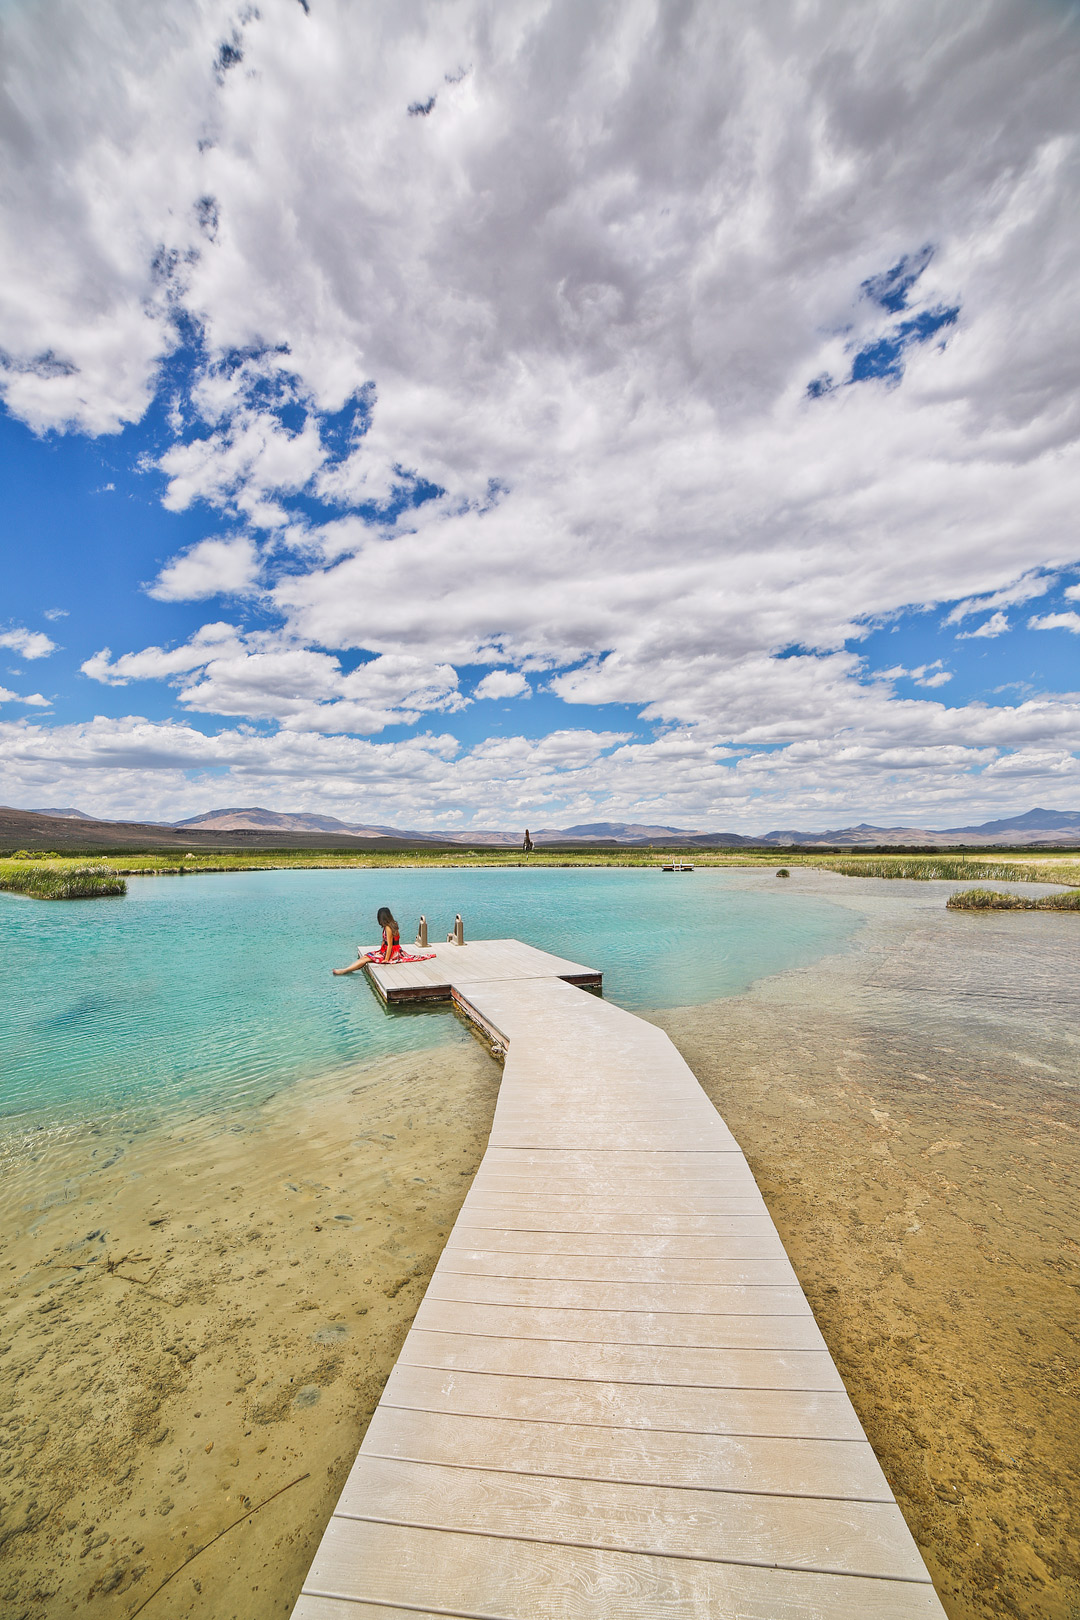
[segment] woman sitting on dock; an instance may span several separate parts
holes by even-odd
[[[399,925],[390,910],[382,906],[377,913],[377,920],[383,931],[383,942],[381,948],[365,953],[361,951],[356,962],[347,967],[332,970],[335,976],[353,973],[363,967],[369,962],[388,963],[402,960]]]

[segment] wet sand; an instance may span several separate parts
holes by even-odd
[[[951,1620],[1075,1620],[1080,1613],[1080,1228],[1076,1196],[1080,1187],[1080,941],[1073,918],[945,914],[935,894],[917,917],[867,880],[850,880],[845,902],[866,909],[867,925],[849,954],[762,983],[749,994],[703,1008],[653,1015],[670,1032],[742,1144],[864,1426],[921,1549]]]
[[[0,1168],[0,1268],[8,1282],[0,1322],[0,1608],[5,1620],[130,1620],[145,1602],[148,1619],[245,1620],[287,1614],[485,1143],[501,1071],[472,1040],[285,1091],[264,1106],[132,1131],[113,1126],[16,1143]],[[1080,1613],[1078,1569],[1077,1351],[1080,951],[1073,917],[945,913],[946,885],[884,884],[801,871],[791,881],[858,910],[865,924],[847,953],[762,982],[745,996],[653,1016],[672,1033],[745,1148],[863,1422],[928,1562],[951,1620],[1075,1620]]]
[[[132,1616],[170,1571],[181,1572],[146,1605],[147,1620],[249,1620],[288,1615],[367,1424],[487,1140],[501,1069],[476,1042],[459,1043],[283,1093],[263,1107],[134,1133],[109,1127],[24,1143],[7,1158],[0,1181],[0,1270],[6,1281],[0,1329],[0,1609],[6,1620],[53,1620],[75,1613],[99,1620]],[[286,1490],[206,1551],[197,1550],[282,1486]]]

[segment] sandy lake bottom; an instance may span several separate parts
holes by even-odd
[[[0,1180],[0,1269],[6,1281],[0,1326],[0,1608],[6,1620],[130,1620],[144,1603],[148,1620],[250,1620],[287,1614],[483,1148],[499,1084],[499,1067],[448,1015],[446,1043],[294,1087],[265,1102],[125,1127],[124,1120],[7,1142]],[[743,1145],[868,1434],[926,1558],[951,1620],[1075,1620],[1080,1613],[1077,1423],[1080,1108],[1080,949],[1071,916],[946,914],[944,885],[884,884],[800,872],[795,880],[857,911],[863,924],[851,948],[709,1004],[658,1013]]]

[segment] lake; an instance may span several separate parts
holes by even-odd
[[[85,1117],[117,1109],[254,1102],[284,1084],[468,1037],[447,1009],[386,1011],[361,975],[333,978],[329,969],[353,960],[357,944],[377,942],[376,909],[389,902],[409,942],[423,911],[433,940],[443,938],[460,910],[468,938],[514,937],[602,970],[606,995],[630,1009],[661,1009],[702,1003],[745,991],[754,981],[844,949],[859,921],[850,911],[767,872],[702,871],[679,875],[651,869],[502,869],[279,871],[130,879],[126,899],[55,904],[0,894],[0,1039],[5,1056],[0,1108],[11,1124]]]

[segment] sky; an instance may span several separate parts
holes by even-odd
[[[385,8],[332,0],[0,1],[0,802],[161,821],[229,805],[315,811],[358,824],[455,830],[627,821],[708,830],[964,825],[1040,806],[1080,810],[1080,7],[1057,0],[757,0],[400,0]]]

